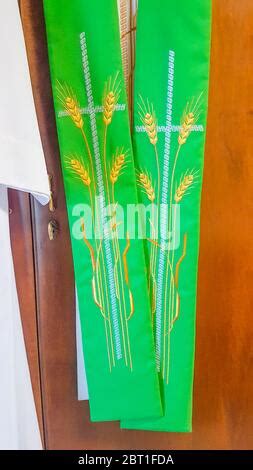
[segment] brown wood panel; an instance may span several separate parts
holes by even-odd
[[[33,390],[42,439],[44,438],[40,380],[40,373],[38,349],[37,321],[36,308],[35,278],[33,256],[33,246],[30,201],[28,194],[13,190],[8,190],[10,213],[10,225],[11,241],[14,264],[16,282],[19,300],[20,311],[26,348]]]
[[[35,201],[33,205],[33,229],[36,259],[35,258],[40,358],[46,447],[51,448],[58,448],[67,446],[78,440],[78,436],[82,436],[83,417],[85,413],[83,403],[77,403],[76,378],[74,279],[64,192],[59,161],[59,155],[48,66],[47,51],[43,15],[43,5],[41,0],[20,0],[21,14],[25,36],[34,95],[40,130],[49,174],[53,176],[52,186],[54,201],[56,208],[54,213],[50,213],[48,207],[42,207]],[[59,232],[55,241],[50,241],[48,237],[48,224],[52,219],[57,221],[59,225]]]
[[[36,266],[39,312],[40,357],[42,372],[44,418],[46,430],[46,443],[48,448],[76,449],[80,448],[97,449],[167,449],[224,449],[253,448],[253,324],[252,319],[253,291],[250,284],[252,277],[253,252],[251,231],[253,227],[251,216],[253,167],[251,163],[253,106],[252,77],[252,53],[253,5],[252,0],[213,0],[213,23],[210,104],[203,194],[197,318],[197,334],[193,434],[175,434],[129,431],[120,431],[117,423],[90,424],[89,419],[88,404],[78,403],[76,394],[75,317],[73,273],[63,191],[48,69],[42,7],[42,0],[21,0],[22,15],[26,33],[35,95],[44,147],[49,170],[54,176],[54,185],[57,209],[53,217],[60,223],[60,231],[55,241],[49,242],[47,235],[47,226],[50,216],[47,208],[41,208],[36,204],[34,210],[34,230],[37,252]]]
[[[200,253],[197,323],[197,340],[195,386],[193,447],[253,449],[253,344],[252,340],[253,330],[252,313],[253,301],[252,276],[253,272],[252,217],[252,193],[253,171],[252,161],[253,141],[253,101],[252,54],[253,4],[252,0],[214,0],[211,75],[210,104],[202,210],[202,227]]]

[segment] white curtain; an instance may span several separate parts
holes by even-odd
[[[42,448],[32,389],[24,342],[17,295],[10,242],[7,191],[7,186],[32,193],[44,204],[49,201],[49,187],[45,163],[36,119],[24,41],[17,0],[0,0],[0,16],[1,20],[0,37],[0,56],[1,62],[0,85],[1,94],[0,117],[0,382],[0,449],[11,450],[38,449]]]

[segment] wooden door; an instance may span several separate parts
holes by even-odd
[[[53,213],[33,202],[32,218],[34,249],[40,372],[39,380],[42,393],[42,404],[37,408],[42,410],[45,446],[49,449],[250,449],[253,445],[253,323],[252,319],[253,301],[253,290],[251,285],[253,277],[252,211],[253,203],[252,189],[253,173],[252,157],[253,143],[253,91],[252,56],[253,0],[213,0],[213,22],[210,99],[203,189],[197,319],[196,367],[195,372],[193,434],[158,433],[120,430],[117,423],[90,424],[88,403],[77,402],[76,373],[74,282],[68,229],[50,84],[42,4],[42,0],[21,0],[21,13],[26,36],[34,93],[43,143],[49,171],[53,176],[53,190],[56,209]],[[48,223],[53,218],[60,225],[55,240],[50,241],[47,232]],[[23,323],[28,323],[28,311],[23,309]],[[21,303],[25,294],[20,289]],[[36,397],[39,403],[39,393]]]

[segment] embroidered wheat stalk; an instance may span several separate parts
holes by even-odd
[[[111,123],[114,109],[115,107],[116,101],[116,97],[115,95],[111,90],[107,95],[104,102],[104,107],[103,118],[104,122],[107,126]]]
[[[157,172],[157,193],[156,195],[150,179],[146,174],[140,174],[139,178],[139,182],[146,193],[149,200],[153,203],[156,197],[157,199],[157,206],[158,208],[156,217],[152,216],[152,226],[159,227],[159,218],[160,196],[160,167],[157,146],[158,139],[157,122],[156,115],[154,109],[153,104],[150,104],[149,100],[144,101],[143,96],[139,96],[140,100],[138,104],[140,118],[144,127],[150,143],[153,147],[155,156]],[[152,290],[152,313],[155,314],[156,302],[156,293],[157,285],[156,280],[157,254],[158,250],[156,245],[152,245],[151,249],[150,258],[149,290]],[[155,230],[153,227],[152,234],[153,239],[155,236]]]
[[[191,112],[183,116],[183,118],[180,131],[179,132],[178,141],[179,145],[184,145],[186,142],[189,136],[193,126],[195,122],[195,116],[193,112]]]
[[[148,198],[151,202],[154,202],[155,198],[155,192],[151,180],[147,174],[141,172],[138,176],[138,182],[141,187],[142,187]]]
[[[193,127],[196,123],[198,120],[200,113],[200,101],[202,96],[201,92],[194,105],[193,103],[193,99],[191,103],[188,102],[182,117],[181,122],[181,127],[179,133],[178,140],[179,146],[184,145],[186,142],[191,132]]]
[[[146,113],[144,117],[144,123],[147,134],[151,144],[155,146],[158,140],[157,133],[157,128],[156,119],[154,113],[150,114],[151,113]]]
[[[72,120],[77,128],[81,129],[83,126],[83,121],[82,116],[79,109],[79,106],[76,99],[73,97],[67,96],[65,100],[65,106]]]
[[[94,204],[92,196],[91,185],[91,179],[88,171],[82,162],[82,159],[75,156],[71,156],[67,158],[66,159],[66,166],[75,176],[78,179],[88,188],[90,200],[91,212],[92,218],[93,228],[95,231],[95,215]]]
[[[92,178],[92,182],[95,193],[96,191],[96,182],[95,173],[91,151],[86,134],[84,130],[84,123],[80,109],[79,104],[75,95],[71,88],[67,84],[63,85],[57,80],[57,88],[58,98],[62,105],[74,124],[80,131],[82,135],[85,145],[89,158]]]
[[[192,174],[188,174],[184,176],[184,177],[176,190],[174,198],[175,202],[178,203],[182,200],[185,195],[187,191],[192,185],[194,181],[194,175]]]
[[[188,139],[193,127],[199,119],[202,93],[201,93],[195,102],[194,98],[189,102],[187,104],[182,116],[178,139],[178,147],[173,165],[171,180],[169,220],[169,233],[170,231],[173,235],[175,231],[175,216],[173,222],[172,217],[172,213],[173,199],[176,202],[180,202],[187,193],[187,190],[192,186],[194,179],[194,174],[189,173],[184,175],[174,195],[174,187],[175,173],[179,155],[183,145],[187,142]],[[175,252],[173,248],[172,253],[169,252],[166,269],[165,292],[165,298],[164,305],[165,303],[164,319],[168,318],[169,324],[173,316],[175,292],[174,276],[170,276],[170,283],[169,280],[169,263],[174,270],[174,262]],[[168,344],[167,371],[167,382],[168,384],[170,353],[170,347]],[[163,363],[163,377],[165,373],[165,353],[164,351]],[[167,302],[167,295],[169,295],[169,302]],[[168,281],[170,286],[168,291]],[[175,214],[175,207],[174,210],[174,215]]]
[[[68,161],[68,166],[77,176],[83,183],[85,186],[89,187],[91,183],[91,180],[88,172],[85,168],[84,166],[78,159],[74,158],[70,158]]]
[[[123,282],[123,278],[120,252],[117,229],[118,224],[116,219],[115,200],[114,192],[116,183],[123,169],[125,162],[126,155],[123,149],[115,157],[112,167],[109,173],[107,162],[107,140],[108,126],[112,123],[113,116],[120,94],[120,81],[118,81],[118,77],[119,73],[116,73],[113,83],[111,77],[106,84],[103,101],[103,116],[104,130],[103,155],[104,177],[107,197],[109,206],[111,203],[111,195],[114,209],[112,224],[112,229],[114,232],[114,236],[112,240],[113,250],[115,260],[114,271],[114,276],[116,287],[116,294],[119,303],[120,319],[121,323],[123,344],[125,360],[126,365],[128,365],[128,355],[129,357],[130,366],[132,370],[132,364],[131,353],[128,330],[125,297]],[[109,179],[112,183],[111,192],[109,186]]]
[[[119,224],[117,221],[116,209],[117,205],[115,201],[115,185],[122,171],[125,164],[126,158],[126,154],[121,148],[121,151],[117,152],[115,157],[113,159],[113,164],[110,173],[110,180],[112,184],[112,203],[114,208],[112,215],[112,231],[114,232],[113,245],[113,249],[115,258],[114,275],[116,286],[116,293],[119,303],[120,314],[122,330],[123,344],[124,350],[125,364],[128,365],[128,353],[130,360],[131,353],[129,345],[127,341],[128,337],[128,326],[126,321],[127,315],[126,308],[125,295],[123,283],[123,276],[121,258],[119,243],[118,238],[118,232],[117,228]]]
[[[141,96],[140,97],[141,102],[137,104],[139,108],[139,114],[141,121],[144,126],[150,142],[153,146],[156,146],[158,140],[157,127],[157,121],[155,113],[152,104],[151,106],[148,100],[146,104]]]
[[[115,201],[115,185],[123,171],[125,166],[128,153],[128,151],[125,152],[123,148],[117,150],[116,154],[113,158],[113,162],[109,177],[112,184],[112,189],[111,187],[113,209],[112,216],[112,231],[114,232],[113,243],[113,247],[115,259],[114,274],[116,286],[116,292],[119,303],[120,314],[122,329],[123,345],[126,365],[132,367],[131,350],[129,338],[126,305],[125,295],[122,263],[118,235],[118,227],[121,223],[117,221],[117,213],[116,209],[117,205]]]
[[[120,91],[119,90],[120,83],[117,84],[118,72],[116,75],[113,83],[111,83],[111,77],[109,80],[106,85],[105,90],[103,104],[103,121],[106,127],[107,126],[111,124],[114,111],[119,98]]]
[[[80,107],[76,97],[75,96],[73,92],[67,85],[63,85],[59,82],[57,82],[57,90],[59,101],[61,102],[69,116],[70,116],[73,122],[77,128],[82,129],[83,127],[83,119],[80,111]]]
[[[109,180],[107,164],[106,152],[107,148],[107,136],[108,126],[111,124],[113,115],[120,93],[119,87],[121,82],[117,83],[119,72],[117,72],[113,82],[111,76],[105,86],[104,96],[103,103],[103,113],[104,131],[103,154],[104,173],[106,190],[109,205],[111,204],[110,199]]]
[[[116,157],[110,173],[110,179],[112,184],[115,184],[117,181],[123,169],[125,162],[125,154],[121,154],[117,156]]]

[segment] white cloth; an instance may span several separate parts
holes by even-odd
[[[0,0],[0,16],[1,20],[0,37],[0,55],[1,65],[0,84],[1,94],[0,117],[0,378],[1,382],[0,391],[0,449],[10,450],[41,449],[42,447],[27,361],[17,296],[10,242],[7,191],[7,187],[31,192],[43,203],[48,203],[50,191],[43,152],[38,129],[32,93],[23,35],[17,0]]]
[[[9,450],[41,449],[41,442],[33,396],[30,379],[23,336],[14,273],[10,243],[8,209],[7,190],[4,186],[0,186],[0,257],[1,261],[0,270],[0,378],[1,382],[0,393],[0,449]]]
[[[78,299],[76,294],[76,328],[77,348],[77,380],[78,400],[81,400],[80,401],[89,399],[88,393],[88,389],[86,375],[83,348],[81,330],[80,316],[79,314]]]

